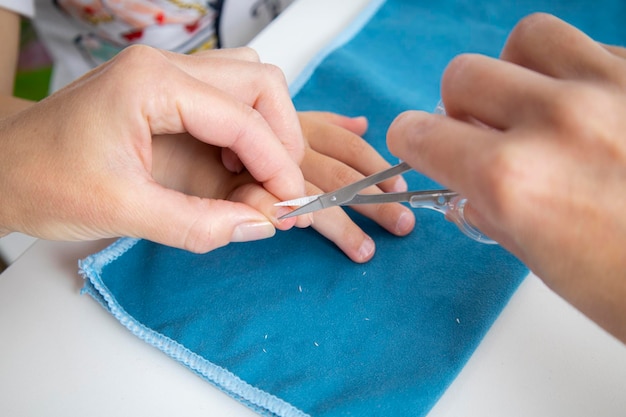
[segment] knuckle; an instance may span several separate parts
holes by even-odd
[[[444,70],[441,81],[441,97],[445,105],[446,112],[450,115],[454,115],[456,111],[455,106],[458,101],[457,97],[459,93],[465,90],[471,85],[485,78],[485,74],[488,69],[486,62],[493,59],[483,55],[470,53],[465,53],[456,56],[451,60]]]
[[[527,40],[531,37],[535,37],[535,34],[548,24],[554,21],[554,17],[546,13],[537,12],[526,16],[517,23],[511,31],[507,41],[507,46],[518,46],[525,47]]]
[[[239,125],[237,130],[236,137],[238,141],[248,136],[250,132],[258,132],[261,128],[265,129],[267,125],[267,122],[261,113],[254,108],[249,106],[244,105],[242,110],[245,123]],[[252,129],[251,126],[255,126]]]
[[[184,238],[183,249],[190,252],[200,254],[207,253],[213,250],[226,245],[229,242],[220,242],[215,238],[214,225],[210,224],[207,227],[202,229],[202,232],[194,229],[190,229]]]
[[[332,178],[335,183],[334,188],[338,188],[354,182],[364,177],[359,175],[352,169],[342,164],[338,164],[332,168],[330,173]]]
[[[352,134],[349,135],[345,135],[341,141],[341,146],[346,150],[346,154],[352,156],[365,155],[372,147],[364,140],[360,137]]]
[[[249,132],[254,131],[264,130],[264,120],[260,113],[250,106],[241,103],[238,107],[237,112],[237,117],[233,117],[226,121],[229,126],[227,130],[229,134],[227,135],[231,138],[228,142],[227,147],[237,147],[240,142],[248,137]]]
[[[113,77],[120,90],[139,88],[135,85],[145,85],[152,82],[160,71],[146,71],[145,68],[157,68],[162,72],[165,68],[164,63],[165,57],[158,49],[144,45],[132,45],[125,48],[116,55],[110,62],[109,71],[107,77]],[[163,83],[152,83],[159,86]]]
[[[286,86],[286,79],[282,70],[277,66],[273,64],[265,63],[261,63],[262,72],[264,76],[264,79],[273,81],[274,83],[278,83]]]
[[[257,51],[254,49],[250,47],[246,46],[238,48],[237,47],[237,52],[241,54],[242,59],[253,62],[260,62],[260,57]]]
[[[125,48],[114,57],[114,60],[123,62],[131,68],[138,64],[144,65],[147,62],[151,62],[158,58],[162,59],[163,55],[155,48],[141,44],[135,44]]]
[[[442,79],[442,86],[450,84],[454,84],[457,78],[468,71],[468,67],[470,67],[478,58],[477,54],[467,53],[463,53],[452,58],[446,67],[443,74]]]
[[[182,235],[182,248],[193,253],[206,253],[215,249],[226,245],[229,241],[224,239],[218,224],[212,221],[207,221],[207,217],[204,213],[211,213],[214,209],[212,200],[205,200],[198,198],[192,198],[198,206],[197,210],[199,214],[189,225]]]
[[[606,120],[606,116],[611,114],[612,102],[607,94],[586,84],[565,82],[555,93],[550,99],[550,105],[546,107],[548,120],[552,125],[556,129],[564,134],[573,134],[579,137],[583,137],[596,136],[596,130],[602,126],[588,122],[591,120]]]
[[[606,89],[598,88],[595,84],[571,83],[565,83],[560,93],[556,94],[555,101],[550,111],[548,121],[554,130],[554,139],[568,142],[568,146],[575,142],[576,148],[583,152],[604,153],[612,157],[626,154],[626,148],[620,136],[614,133],[623,130],[624,122],[620,113],[615,111],[616,106],[619,106],[619,92],[612,92]]]
[[[512,144],[500,146],[486,155],[483,165],[488,168],[481,172],[481,179],[480,184],[485,190],[489,190],[490,205],[494,213],[497,218],[505,218],[509,217],[516,211],[518,206],[525,198],[528,194],[529,189],[533,187],[534,180],[532,178],[530,165],[519,148]]]

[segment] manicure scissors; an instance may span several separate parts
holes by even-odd
[[[371,194],[359,194],[359,191],[412,169],[405,161],[390,168],[374,174],[334,191],[328,193],[304,197],[292,200],[276,203],[275,206],[300,206],[296,209],[278,219],[284,219],[336,206],[344,206],[364,204],[375,204],[395,202],[408,202],[412,207],[431,209],[441,213],[449,220],[453,221],[464,234],[477,241],[486,244],[497,244],[493,240],[486,236],[466,220],[464,214],[467,199],[453,191],[446,189],[423,191],[414,191]]]

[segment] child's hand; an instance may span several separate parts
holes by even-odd
[[[390,167],[378,152],[360,137],[367,129],[367,121],[364,117],[352,118],[331,113],[317,112],[300,112],[299,116],[305,140],[308,144],[301,167],[307,183],[307,194],[312,195],[328,192]],[[351,259],[356,262],[366,262],[373,256],[375,249],[374,241],[356,225],[341,208],[335,207],[313,213],[313,228],[337,245]],[[365,205],[354,208],[364,215],[374,220],[391,233],[401,236],[408,234],[414,228],[415,220],[412,210],[398,203],[393,204]],[[400,191],[407,191],[407,185],[402,177],[396,177],[366,191],[374,193]]]

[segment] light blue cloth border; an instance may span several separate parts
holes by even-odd
[[[82,292],[90,295],[106,309],[124,326],[133,334],[142,340],[162,351],[173,359],[181,363],[210,383],[258,413],[262,415],[273,417],[307,417],[308,415],[286,402],[245,382],[234,374],[223,368],[216,365],[196,354],[177,342],[145,326],[129,315],[111,295],[111,293],[102,280],[101,275],[102,269],[132,248],[140,240],[132,238],[121,238],[99,253],[79,262],[79,272],[85,279],[85,285]]]

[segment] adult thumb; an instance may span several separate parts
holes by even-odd
[[[150,187],[144,187],[142,198],[133,200],[140,202],[138,209],[129,211],[125,222],[131,231],[130,235],[197,253],[205,253],[233,242],[242,242],[262,239],[274,236],[275,228],[268,218],[258,211],[246,204],[228,201],[202,198],[188,195],[164,187],[154,182]]]

